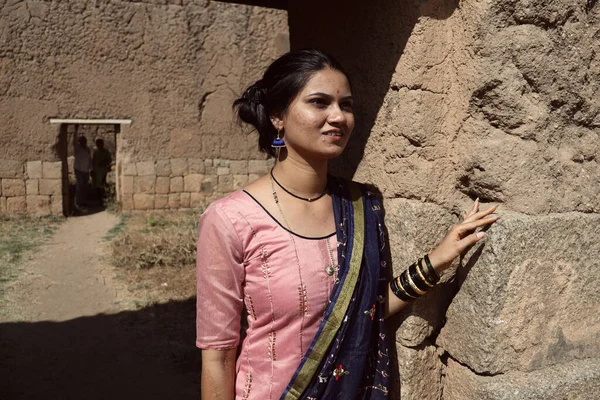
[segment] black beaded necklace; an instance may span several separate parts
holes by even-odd
[[[327,188],[324,189],[320,194],[315,197],[312,198],[308,197],[302,197],[295,194],[291,192],[279,183],[273,174],[273,170],[271,168],[270,175],[271,177],[276,184],[284,191],[288,194],[295,198],[305,201],[309,202],[313,202],[320,199],[321,198],[327,193]]]

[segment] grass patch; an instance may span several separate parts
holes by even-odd
[[[110,241],[116,238],[118,235],[123,233],[125,229],[127,220],[132,216],[128,214],[122,214],[121,213],[119,222],[107,232],[103,239],[107,241]]]
[[[172,211],[155,213],[124,215],[120,222],[105,237],[110,241],[110,251],[111,263],[120,269],[119,275],[128,283],[129,290],[138,296],[138,307],[178,299],[187,299],[195,294],[195,279],[196,245],[199,217],[202,211]]]
[[[59,225],[64,219],[55,217],[12,216],[0,215],[0,299],[4,295],[6,288],[6,284],[17,277],[17,267],[27,253],[30,252],[48,240],[55,231]]]

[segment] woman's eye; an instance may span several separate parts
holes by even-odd
[[[353,109],[353,103],[349,102],[344,103],[340,104],[340,106],[343,110],[352,111]]]
[[[325,100],[318,98],[313,98],[315,99],[311,99],[310,102],[312,104],[314,104],[318,106],[326,106],[327,104]]]

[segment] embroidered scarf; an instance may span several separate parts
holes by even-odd
[[[386,256],[386,248],[381,210],[378,200],[365,186],[331,177],[329,191],[332,196],[338,243],[339,282],[334,285],[331,301],[316,335],[280,400],[351,399],[384,399],[388,397],[389,367],[389,353],[385,337],[383,304],[387,290],[387,280],[384,273]]]

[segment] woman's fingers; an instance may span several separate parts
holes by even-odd
[[[460,241],[460,253],[464,252],[467,249],[472,246],[485,237],[485,233],[483,232],[476,232],[467,236]]]
[[[471,209],[468,213],[466,212],[462,214],[462,219],[465,220],[474,215],[478,212],[479,206],[479,198],[477,198],[474,203]]]
[[[486,218],[480,219],[470,222],[464,222],[458,225],[457,226],[459,234],[463,234],[472,231],[481,226],[490,225],[498,220],[500,216],[494,215],[495,216],[490,216]]]
[[[498,205],[495,205],[484,211],[477,212],[467,217],[462,223],[468,223],[473,221],[478,220],[492,213],[497,209]]]

